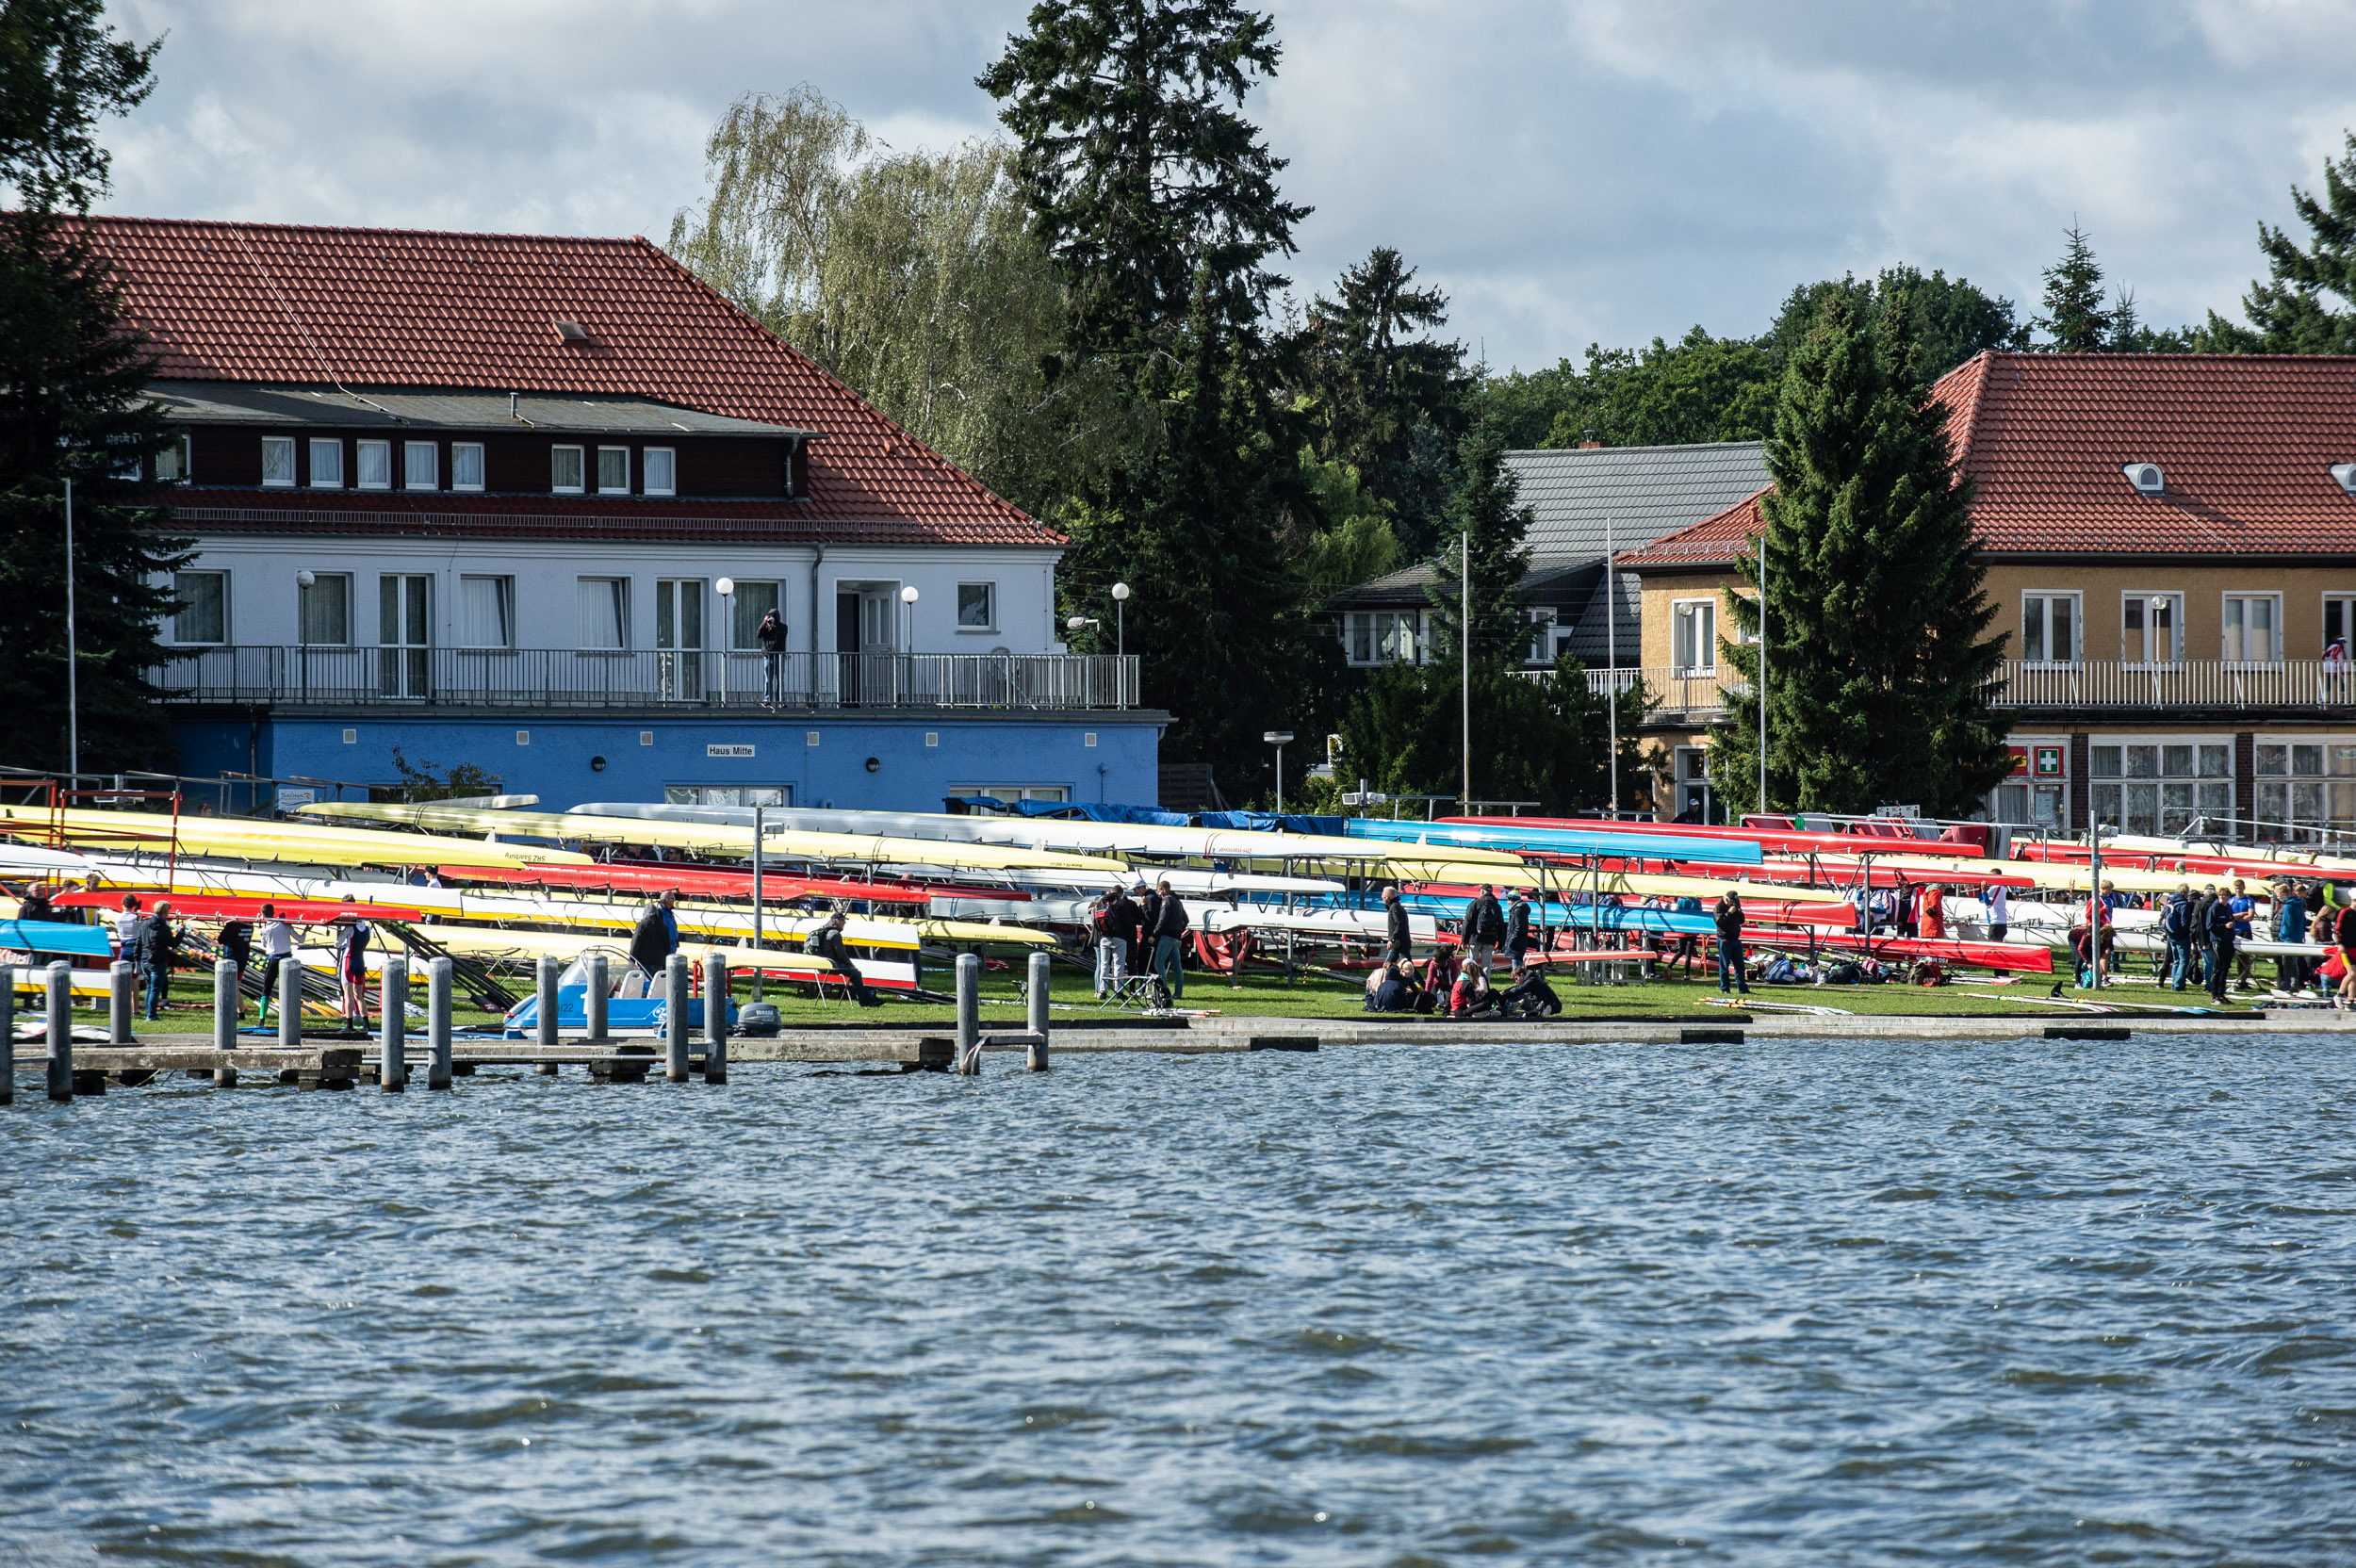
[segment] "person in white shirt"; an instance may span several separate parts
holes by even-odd
[[[257,1021],[267,1021],[271,1002],[276,992],[278,974],[282,964],[293,956],[294,935],[290,923],[277,917],[273,904],[265,903],[260,912],[262,923],[258,936],[264,958],[261,1004]]]
[[[1994,943],[2005,941],[2008,930],[2009,898],[2008,890],[1999,884],[1988,889],[1985,900],[1988,912],[1988,939]]]
[[[140,902],[136,894],[126,893],[122,896],[120,910],[113,918],[113,928],[119,959],[125,962],[136,962],[137,929],[142,917]]]

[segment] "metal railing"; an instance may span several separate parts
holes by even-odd
[[[2356,662],[2304,661],[2270,664],[2193,662],[2159,666],[2114,662],[2056,665],[2010,661],[2002,665],[1995,707],[2077,709],[2356,709]],[[1655,708],[1670,714],[1716,714],[1749,699],[1748,685],[1731,671],[1685,671],[1664,666],[1587,671],[1591,693],[1642,686]]]
[[[427,708],[633,708],[668,705],[695,708],[1071,710],[1135,708],[1138,701],[1138,656],[942,654],[832,654],[690,651],[276,646],[246,645],[181,650],[146,674],[165,702]]]

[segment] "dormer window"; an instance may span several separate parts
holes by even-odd
[[[671,496],[676,494],[676,458],[675,448],[644,448],[642,459],[645,492],[650,496]]]
[[[627,494],[630,487],[630,449],[626,447],[599,447],[597,459],[597,490],[605,494]]]
[[[157,453],[155,461],[155,478],[158,483],[184,483],[190,478],[189,437],[184,434],[173,440]]]
[[[2122,472],[2139,495],[2157,496],[2163,494],[2166,488],[2164,475],[2159,466],[2148,463],[2131,463],[2123,466]]]
[[[272,487],[292,487],[296,482],[296,444],[292,437],[265,436],[261,439],[262,458],[262,484]]]
[[[389,489],[391,485],[391,445],[389,441],[363,439],[355,443],[355,473],[357,487],[363,489]]]
[[[310,483],[313,488],[344,488],[343,444],[340,439],[314,439],[309,442],[311,477]]]
[[[2329,471],[2331,477],[2348,495],[2356,498],[2356,463],[2344,463],[2331,466]]]
[[[559,494],[583,494],[583,448],[559,445],[551,448],[551,490]]]

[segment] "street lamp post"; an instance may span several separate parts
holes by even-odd
[[[902,586],[899,596],[905,608],[904,618],[906,625],[906,644],[908,659],[906,678],[906,692],[912,694],[915,683],[913,662],[913,623],[914,608],[920,596],[918,588],[913,583]]]
[[[735,630],[732,601],[736,586],[731,577],[722,576],[715,580],[715,591],[722,600],[719,656],[720,692],[720,705],[724,708],[728,705],[729,693],[728,673],[730,650],[733,645]]]
[[[1294,739],[1292,732],[1272,730],[1264,733],[1264,742],[1276,747],[1276,786],[1275,790],[1276,812],[1280,817],[1283,813],[1283,780],[1282,760],[1284,745]]]
[[[1117,657],[1125,656],[1125,602],[1131,592],[1128,583],[1117,581],[1109,591],[1116,604],[1117,617]]]

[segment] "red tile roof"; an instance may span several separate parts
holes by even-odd
[[[1941,378],[1934,394],[1950,408],[1951,434],[1976,488],[1972,518],[1983,550],[1993,555],[2073,555],[2356,558],[2356,502],[2327,471],[2334,464],[2356,462],[2356,357],[1984,353]],[[1756,498],[1617,559],[1631,569],[1725,564],[1758,524]],[[2164,470],[2165,493],[2146,497],[2121,472],[2131,463],[2151,463]]]
[[[915,439],[645,239],[485,235],[94,217],[89,224],[124,287],[132,316],[155,336],[160,378],[387,389],[434,387],[640,395],[719,414],[825,433],[811,448],[808,500],[781,504],[819,537],[850,533],[880,543],[1062,544],[1063,537],[1001,499]],[[561,318],[586,329],[586,342],[568,342],[553,324]]]

